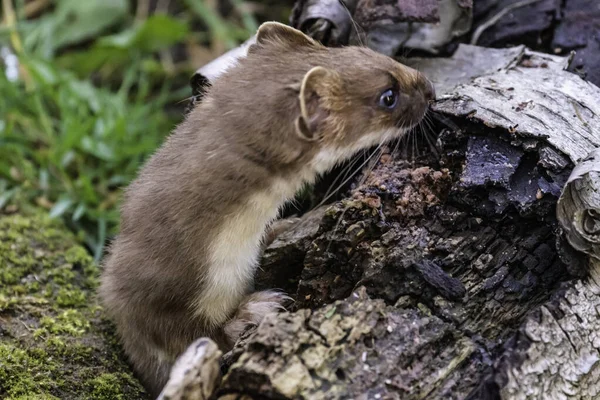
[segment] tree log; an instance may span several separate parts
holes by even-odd
[[[595,398],[599,391],[599,280],[594,270],[597,260],[597,218],[600,205],[593,195],[569,207],[556,219],[556,204],[566,184],[560,209],[565,209],[564,196],[582,199],[582,193],[598,193],[598,162],[578,164],[600,141],[600,89],[565,70],[570,60],[518,48],[495,50],[466,46],[447,60],[413,60],[444,92],[434,107],[438,114],[436,149],[410,162],[384,153],[373,170],[367,170],[345,199],[313,211],[266,249],[257,287],[284,287],[297,301],[289,312],[269,316],[260,326],[248,332],[223,359],[223,380],[212,396],[219,399],[472,399]]]

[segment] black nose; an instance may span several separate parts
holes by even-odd
[[[427,102],[431,103],[431,102],[435,101],[436,97],[435,88],[432,82],[428,80],[426,80],[426,85],[423,94]]]

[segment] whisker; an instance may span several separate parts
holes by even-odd
[[[395,159],[397,158],[399,148],[402,141],[405,138],[406,134],[396,141],[396,142],[394,147],[390,153],[392,158]]]
[[[349,210],[350,206],[348,205],[344,207],[344,208],[341,215],[339,216],[335,226],[332,232],[333,233],[337,232],[338,229],[341,223],[346,212]],[[329,252],[330,247],[333,241],[334,240],[330,239],[325,250],[325,253]]]
[[[409,133],[407,130],[397,141],[396,145],[393,151],[392,152],[392,157],[396,158],[400,157],[400,150],[403,146],[403,144],[406,140],[406,138]]]
[[[180,104],[182,103],[191,101],[195,96],[191,95],[193,96],[190,96],[186,98],[184,98],[176,102],[176,104]]]
[[[432,111],[431,116],[434,118],[439,122],[445,125],[449,128],[456,132],[462,132],[462,129],[457,125],[449,118],[439,113],[433,112]]]
[[[430,149],[436,158],[438,159],[442,156],[441,155],[438,151],[435,145],[435,140],[432,139],[437,139],[437,136],[435,132],[434,126],[428,114],[426,114],[425,124],[426,124],[428,128],[428,132],[425,132],[424,137]]]
[[[411,131],[410,142],[411,158],[411,162],[414,162],[415,152],[415,141],[419,127],[420,122],[415,125]]]
[[[408,159],[408,146],[410,139],[410,137],[414,128],[410,128],[412,129],[408,131],[407,132],[401,143],[402,144],[401,148],[402,150],[401,157],[404,159]]]
[[[423,119],[419,124],[420,128],[419,132],[418,143],[419,145],[424,142],[425,130],[425,122]],[[421,152],[417,155],[420,157],[421,156]],[[422,149],[420,148],[422,147],[418,146],[418,150]]]
[[[373,157],[373,155],[377,154],[377,156],[369,165],[366,169],[363,175],[357,184],[359,187],[363,186],[370,175],[373,171],[375,167],[379,162],[383,154],[383,150],[382,147],[383,143],[381,143],[375,150],[372,154],[367,161]],[[344,215],[350,207],[348,204],[344,209],[338,219],[334,228],[332,232],[336,232],[343,220]],[[330,240],[325,251],[328,252],[331,244],[333,240]]]
[[[440,154],[437,149],[434,142],[432,140],[428,135],[424,135],[425,139],[427,142],[430,149],[436,158],[437,159],[439,159],[441,155]]]
[[[355,31],[356,32],[358,41],[361,47],[366,47],[362,39],[362,35],[364,35],[364,29],[362,33],[359,30],[359,26],[356,22],[352,15],[352,14],[346,5],[343,0],[338,0],[340,4],[341,4],[348,14],[349,17]]]
[[[333,182],[329,185],[328,189],[325,194],[324,197],[328,197],[332,192],[334,185],[341,179],[343,180],[347,178],[349,173],[351,172],[353,167],[358,163],[361,157],[358,154],[351,163],[346,166],[336,177]],[[366,150],[361,151],[363,158],[366,151]],[[357,171],[351,174],[354,175]]]
[[[374,159],[372,161],[366,169],[363,175],[359,181],[357,182],[358,186],[359,187],[365,184],[368,178],[375,168],[375,167],[380,161],[383,154],[383,149],[381,145],[380,145],[376,151],[377,157]]]
[[[321,206],[327,202],[325,201],[329,200],[329,198],[346,184],[349,180],[353,178],[355,174],[353,174],[346,179],[328,196],[323,199],[315,208],[317,208]],[[384,143],[380,143],[377,147],[373,153],[358,167],[356,172],[355,173],[361,170],[373,157],[383,144]]]
[[[430,131],[434,136],[435,134],[435,124],[433,120],[432,121],[431,113],[428,111],[425,115],[425,122]]]
[[[417,144],[417,133],[419,129],[420,131],[421,122],[420,120],[411,138],[411,150],[412,154],[411,159],[412,166],[414,167],[416,162]]]

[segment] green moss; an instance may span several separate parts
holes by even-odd
[[[71,247],[65,252],[64,257],[66,262],[75,265],[92,265],[92,258],[86,250],[82,247],[76,246],[78,247]],[[93,274],[96,275],[97,270],[94,268],[88,270]]]
[[[41,326],[49,332],[54,334],[59,333],[66,333],[72,336],[80,336],[87,332],[90,326],[89,321],[88,322],[78,310],[67,310],[61,314],[56,318],[45,316],[40,320]]]
[[[87,297],[85,293],[78,289],[73,290],[63,287],[59,289],[59,291],[56,296],[56,301],[57,305],[64,307],[72,307],[70,306],[81,307],[87,305]]]
[[[115,400],[128,399],[123,390],[123,382],[131,378],[129,376],[117,374],[103,374],[91,380],[91,390],[90,397],[91,399],[106,400]]]
[[[22,399],[26,396],[31,396],[35,393],[42,395],[46,394],[50,396],[50,392],[54,384],[48,378],[56,367],[53,363],[44,363],[49,358],[48,354],[41,349],[35,348],[25,350],[0,342],[0,377],[1,387],[4,386],[0,393],[5,392],[8,398]]]
[[[105,320],[92,292],[98,283],[98,268],[86,251],[76,243],[75,238],[59,223],[35,212],[32,216],[0,216],[0,333],[0,398],[13,400],[82,398],[105,399],[145,399],[144,392],[124,362],[110,325]]]

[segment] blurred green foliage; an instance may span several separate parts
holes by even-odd
[[[8,79],[4,63],[0,62],[0,187],[0,209],[16,208],[32,203],[46,208],[53,217],[63,218],[99,259],[107,238],[118,231],[118,207],[120,191],[133,178],[144,159],[155,150],[182,117],[183,101],[191,94],[187,84],[195,65],[173,70],[172,64],[163,60],[166,51],[176,45],[198,43],[210,46],[218,41],[223,51],[235,46],[250,35],[257,25],[255,18],[244,10],[240,1],[230,2],[241,10],[235,18],[224,19],[220,13],[202,0],[181,0],[175,16],[157,13],[140,18],[136,11],[136,3],[128,0],[58,0],[53,2],[38,16],[26,18],[27,5],[24,1],[3,0],[3,22],[0,28],[0,49],[10,50],[20,62],[18,80]],[[175,105],[178,111],[173,115],[166,111]]]

